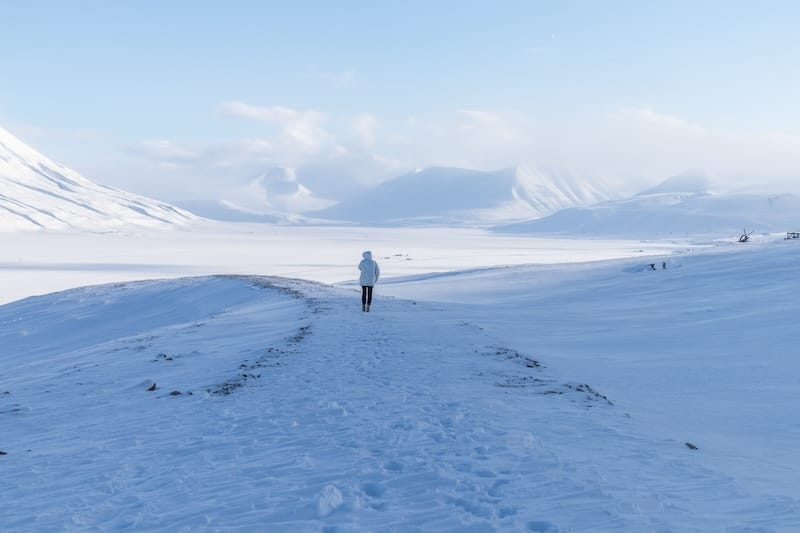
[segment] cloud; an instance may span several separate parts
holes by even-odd
[[[710,127],[692,120],[643,106],[636,107],[624,106],[596,116],[584,118],[580,123],[567,125],[560,130],[554,128],[550,147],[562,161],[582,164],[585,168],[596,169],[603,174],[621,176],[632,188],[649,185],[690,169],[700,169],[710,174],[718,191],[757,185],[765,189],[786,189],[797,190],[800,181],[800,138],[785,137],[779,142],[773,134],[751,130],[733,130]]]
[[[24,139],[45,139],[62,144],[74,144],[87,143],[94,144],[108,141],[110,137],[109,133],[94,129],[87,128],[77,129],[49,128],[44,128],[28,124],[10,123],[9,128],[14,131],[17,136]]]
[[[481,109],[462,109],[436,118],[410,117],[394,128],[392,137],[388,143],[379,142],[375,145],[380,148],[384,156],[404,161],[410,168],[433,166],[455,166],[486,170],[491,170],[514,165],[531,152],[534,140],[529,118],[523,114]]]
[[[178,145],[168,140],[152,140],[148,141],[144,141],[128,146],[127,149],[130,153],[153,161],[176,165],[188,165],[200,162],[205,156],[202,150],[198,150]]]
[[[357,143],[364,148],[368,148],[376,143],[376,134],[379,123],[377,117],[368,113],[362,113],[353,117],[351,124],[356,136]]]
[[[617,113],[622,116],[627,116],[643,122],[650,123],[667,128],[688,129],[692,129],[698,131],[706,131],[703,127],[691,123],[679,117],[671,115],[656,112],[648,106],[634,107],[623,107],[617,109]]]
[[[326,114],[312,110],[300,111],[281,106],[267,107],[255,106],[237,101],[229,101],[221,104],[220,109],[223,113],[233,116],[269,123],[278,126],[282,133],[287,148],[313,154],[322,151],[327,145],[331,144],[331,138],[322,126],[326,119]]]
[[[513,116],[492,111],[478,110],[458,110],[455,114],[456,122],[462,131],[482,137],[486,137],[516,144],[529,140],[529,135],[525,130],[525,126],[520,123],[520,116]]]
[[[321,199],[340,200],[358,192],[365,184],[373,184],[420,167],[449,166],[491,170],[522,164],[532,168],[561,169],[616,189],[619,194],[634,193],[691,168],[708,172],[718,189],[741,187],[755,183],[796,191],[800,182],[800,138],[752,131],[729,131],[711,128],[696,121],[647,106],[624,106],[584,115],[535,116],[515,111],[480,108],[459,109],[437,116],[420,115],[390,122],[369,112],[338,117],[315,111],[299,111],[280,106],[261,107],[239,102],[227,102],[219,106],[225,114],[277,126],[260,136],[198,146],[183,145],[174,141],[144,141],[128,148],[128,153],[155,166],[142,171],[139,180],[151,179],[156,186],[175,180],[174,191],[199,192],[244,203],[248,193],[258,205],[266,203],[281,207],[315,205]],[[252,180],[273,168],[280,168],[287,173],[261,181],[255,190]],[[176,182],[191,179],[195,185],[181,188]],[[267,196],[254,194],[263,190]]]
[[[301,183],[293,169],[279,168],[271,168],[261,175],[243,185],[231,188],[224,193],[223,203],[245,211],[258,214],[279,213],[301,213],[321,209],[329,206],[335,202],[318,197],[307,187]]]

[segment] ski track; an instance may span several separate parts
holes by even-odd
[[[279,291],[296,321],[272,328],[269,338],[259,335],[259,324],[243,312],[213,314],[192,323],[110,341],[81,357],[31,372],[27,379],[0,381],[0,445],[10,454],[2,457],[0,527],[3,531],[46,530],[92,531],[403,531],[790,531],[800,520],[797,501],[777,498],[756,507],[736,480],[703,466],[702,451],[690,451],[683,443],[658,441],[599,392],[579,382],[561,384],[548,375],[546,354],[520,354],[442,306],[382,297],[378,287],[372,313],[361,313],[358,294],[301,281],[266,278],[225,278],[262,286],[265,299]],[[185,373],[212,337],[218,350],[209,377]],[[137,375],[158,368],[158,388],[150,393]],[[253,335],[226,341],[222,333],[235,322],[237,334],[250,331]],[[124,369],[109,381],[109,358]]]

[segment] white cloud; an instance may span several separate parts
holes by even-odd
[[[241,186],[233,187],[224,192],[224,203],[248,212],[260,214],[277,213],[302,213],[327,207],[334,202],[315,196],[311,190],[301,183],[293,169],[279,168],[273,168]]]
[[[379,123],[377,117],[368,113],[362,113],[352,118],[352,127],[355,133],[358,144],[363,148],[368,148],[375,144],[377,130]]]
[[[559,146],[561,161],[579,161],[604,173],[625,177],[632,186],[651,184],[690,169],[701,169],[713,177],[717,187],[730,189],[756,184],[765,188],[798,190],[800,182],[800,139],[789,137],[778,143],[774,135],[748,130],[736,131],[710,127],[685,118],[657,111],[649,107],[621,107],[604,116],[588,117],[579,124],[575,124],[553,134],[553,144]],[[566,142],[568,135],[573,143]]]
[[[516,144],[525,142],[529,140],[529,134],[524,131],[525,125],[520,123],[520,116],[513,116],[496,112],[479,110],[458,110],[455,116],[459,127],[465,132],[482,137],[484,141],[491,139],[499,140]]]
[[[542,118],[514,112],[475,108],[455,110],[438,118],[420,115],[391,123],[370,113],[341,117],[337,135],[323,129],[328,115],[314,111],[298,111],[283,107],[261,107],[229,101],[222,106],[224,113],[275,125],[277,130],[265,136],[203,146],[186,146],[170,141],[147,141],[129,148],[129,152],[144,160],[157,163],[164,176],[171,176],[164,165],[176,167],[172,180],[193,179],[197,185],[183,190],[208,189],[217,197],[226,197],[222,192],[236,189],[240,204],[247,195],[249,181],[273,167],[296,170],[296,180],[267,184],[273,195],[266,200],[296,206],[313,204],[319,199],[342,199],[361,187],[425,166],[453,166],[490,170],[521,164],[534,168],[563,168],[574,174],[616,185],[622,193],[632,193],[692,168],[702,170],[729,188],[755,183],[770,184],[795,190],[800,186],[800,138],[748,131],[738,132],[720,130],[646,106],[625,106],[586,116]],[[283,192],[279,200],[273,196],[281,184],[293,190]],[[143,177],[157,182],[157,171]]]
[[[425,119],[418,117],[408,118],[394,130],[395,134],[388,145],[379,144],[383,154],[389,157],[400,158],[411,168],[431,166],[456,166],[488,170],[514,165],[530,153],[534,141],[528,119],[523,114],[505,113],[490,110],[472,109],[462,109],[441,117]]]
[[[168,140],[152,140],[148,141],[143,141],[128,147],[129,151],[139,156],[159,162],[173,164],[191,164],[199,162],[204,156],[203,152],[183,146],[180,146]]]
[[[281,129],[286,147],[308,153],[318,153],[331,143],[331,138],[322,126],[326,119],[326,114],[312,110],[300,111],[281,106],[267,107],[255,106],[237,101],[229,101],[220,105],[220,110],[228,115],[260,121],[276,125]]]
[[[641,121],[652,123],[656,125],[671,128],[679,128],[692,129],[700,131],[704,131],[703,127],[690,123],[683,119],[676,116],[656,112],[650,106],[642,106],[640,107],[620,107],[616,112],[622,116],[628,116]]]

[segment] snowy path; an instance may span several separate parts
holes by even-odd
[[[371,313],[361,313],[355,293],[297,281],[253,278],[204,278],[170,282],[131,284],[75,291],[0,307],[4,346],[14,347],[16,358],[4,352],[0,394],[0,455],[1,530],[16,530],[425,531],[733,531],[762,526],[788,531],[800,515],[797,502],[777,500],[754,509],[732,479],[703,467],[702,458],[679,441],[665,442],[648,436],[642,425],[585,385],[555,381],[535,354],[518,354],[478,327],[460,319],[446,306],[377,297]],[[105,323],[109,312],[126,326],[81,340],[66,336],[67,346],[42,348],[25,340],[45,321],[53,331],[65,332],[78,316],[88,325]],[[130,318],[156,302],[166,315],[151,323]],[[35,353],[40,364],[20,362]],[[17,336],[19,319],[28,335]]]

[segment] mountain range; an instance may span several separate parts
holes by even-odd
[[[517,166],[491,172],[447,167],[429,167],[390,179],[370,188],[350,188],[346,199],[329,199],[330,187],[325,194],[316,194],[301,172],[279,167],[269,169],[230,192],[230,199],[211,198],[181,204],[201,215],[220,220],[281,224],[338,223],[383,226],[466,226],[489,227],[498,232],[568,236],[656,238],[698,235],[737,235],[744,231],[773,232],[800,231],[800,197],[790,194],[715,192],[705,174],[689,173],[673,176],[656,186],[622,199],[617,188],[563,171]],[[111,231],[131,227],[165,228],[186,226],[201,218],[190,212],[158,200],[94,183],[69,168],[51,160],[0,127],[0,231],[54,230]]]
[[[542,217],[563,208],[590,204],[609,199],[609,194],[586,180],[578,178],[566,172],[554,172],[546,173],[523,166],[517,166],[495,171],[482,171],[443,167],[426,168],[383,182],[375,187],[326,209],[306,213],[318,218],[376,225],[430,224],[487,225],[516,220],[524,220]]]
[[[701,174],[687,173],[669,178],[657,186],[625,199],[604,201],[594,205],[566,208],[540,219],[498,226],[494,229],[500,232],[562,235],[571,236],[659,238],[698,235],[738,235],[745,231],[771,232],[800,231],[800,197],[792,194],[718,193],[713,191],[707,177]]]

